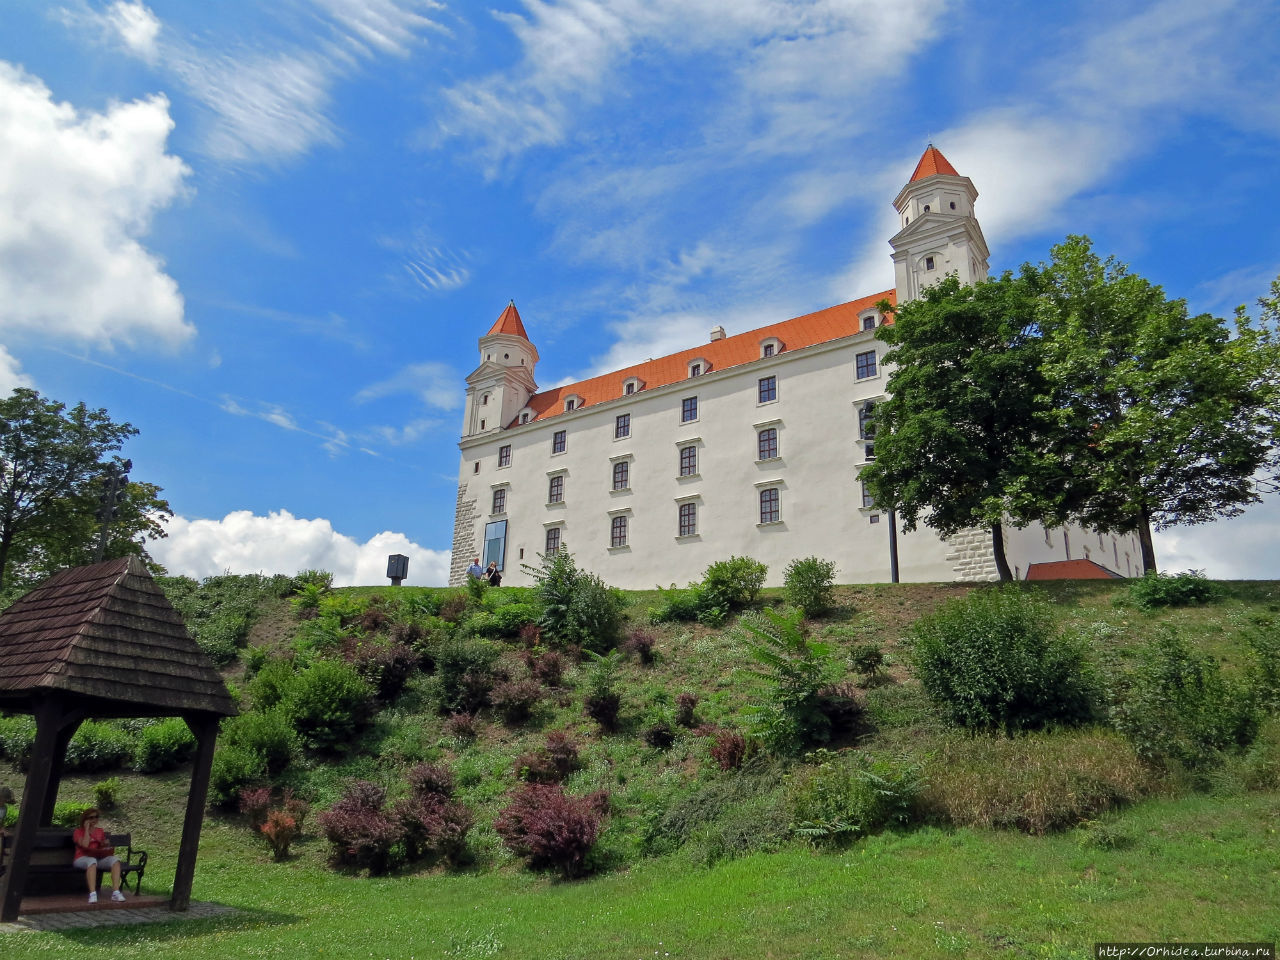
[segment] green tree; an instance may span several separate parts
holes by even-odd
[[[1263,302],[1263,321],[1256,326],[1242,309],[1232,324],[1208,314],[1190,315],[1184,300],[1169,300],[1160,287],[1132,273],[1114,258],[1100,259],[1087,237],[1072,236],[1052,250],[1051,263],[1039,266],[1035,318],[1040,340],[1040,373],[1048,386],[1049,413],[1037,412],[1044,424],[1036,462],[1066,467],[1067,482],[1054,502],[1041,502],[1042,513],[1059,522],[1071,520],[1102,530],[1139,533],[1145,573],[1156,571],[1151,530],[1236,515],[1259,498],[1256,476],[1276,466],[1280,416],[1280,347],[1268,322],[1276,319],[1275,300]]]
[[[887,386],[889,397],[874,408],[876,459],[860,473],[877,505],[895,508],[905,530],[914,530],[921,521],[945,537],[973,527],[989,528],[1000,579],[1012,579],[1004,548],[1003,522],[1010,513],[1019,519],[1056,487],[1049,480],[1030,476],[1032,466],[1043,468],[1048,461],[1028,454],[1036,450],[1047,389],[1039,369],[1039,346],[1034,325],[1035,276],[1005,274],[1001,278],[963,287],[953,275],[926,289],[919,298],[897,307],[894,323],[880,328],[879,335],[891,348],[884,360],[890,371]]]
[[[68,563],[84,562],[97,532],[97,516],[101,479],[108,462],[107,457],[138,431],[129,424],[112,422],[105,409],[89,409],[83,402],[69,408],[28,388],[19,388],[0,402],[0,588],[9,583],[17,571],[34,577]],[[129,541],[138,533],[150,538],[164,534],[151,511],[168,512],[168,505],[158,498],[159,488],[149,484],[128,484],[118,517]],[[118,540],[113,549],[124,552]]]

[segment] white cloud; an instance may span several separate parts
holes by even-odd
[[[241,573],[292,574],[303,569],[323,569],[333,573],[336,586],[385,584],[386,559],[390,554],[399,553],[410,557],[408,585],[445,585],[448,579],[450,551],[424,548],[398,532],[384,531],[362,543],[335,530],[328,519],[303,519],[281,509],[260,517],[247,510],[231,512],[220,520],[194,519],[176,516],[167,522],[168,538],[157,541],[149,548],[156,560],[172,574],[201,578],[226,572]]]
[[[109,105],[103,113],[81,112],[66,103],[56,103],[42,81],[0,60],[0,328],[99,343],[179,344],[195,332],[185,319],[183,298],[160,258],[141,245],[155,215],[182,196],[189,171],[181,159],[164,152],[173,124],[164,96]]]
[[[294,35],[226,41],[221,38],[183,37],[165,29],[153,12],[138,0],[118,0],[100,13],[83,4],[62,11],[62,19],[69,24],[87,26],[110,41],[173,76],[212,113],[204,141],[205,151],[219,159],[235,163],[282,162],[317,146],[338,143],[339,133],[329,114],[334,84],[360,69],[362,64],[377,55],[407,56],[426,31],[444,29],[426,14],[443,9],[436,0],[312,0],[312,16],[292,20]]]
[[[1280,497],[1272,495],[1250,508],[1241,516],[1204,525],[1174,528],[1153,534],[1158,569],[1167,573],[1198,568],[1214,579],[1280,579]]]
[[[11,355],[4,346],[0,344],[0,397],[7,397],[15,388],[24,387],[34,388],[35,384],[30,377],[21,371],[19,361]]]
[[[400,394],[408,394],[416,396],[429,407],[444,410],[453,410],[462,404],[462,394],[459,387],[460,377],[449,365],[437,362],[425,362],[407,366],[388,378],[365,387],[358,392],[354,399],[360,403]]]

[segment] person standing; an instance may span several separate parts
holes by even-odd
[[[485,568],[481,566],[479,557],[475,557],[467,572],[468,576],[478,579],[483,579],[486,575]]]
[[[110,869],[113,889],[111,899],[117,902],[125,901],[125,897],[121,889],[121,864],[103,830],[97,826],[100,811],[91,807],[82,814],[79,827],[72,833],[75,847],[74,867],[85,870],[88,888],[88,903],[93,904],[98,901],[97,886],[99,869]]]
[[[501,574],[497,567],[496,561],[491,561],[485,573],[485,577],[493,588],[501,586]]]

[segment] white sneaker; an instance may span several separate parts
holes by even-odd
[[[121,902],[125,901],[125,896],[121,890],[113,890],[111,897],[112,901]]]
[[[96,904],[98,901],[98,893],[95,891],[88,893],[88,903],[92,904]]]

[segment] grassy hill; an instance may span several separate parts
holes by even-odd
[[[833,691],[845,705],[828,742],[788,752],[771,747],[752,708],[770,701],[743,623],[650,623],[650,612],[672,598],[653,590],[625,594],[622,658],[612,666],[520,631],[534,597],[506,587],[470,601],[459,591],[412,588],[297,589],[287,578],[220,578],[202,588],[168,585],[204,643],[219,657],[245,645],[225,669],[248,714],[261,713],[267,678],[286,660],[295,677],[316,660],[343,660],[385,691],[347,738],[299,746],[271,779],[311,801],[312,811],[288,859],[277,863],[234,805],[214,809],[207,821],[194,895],[242,907],[237,917],[104,933],[0,936],[5,957],[94,947],[145,948],[149,955],[260,956],[322,951],[336,956],[593,957],[1090,956],[1094,940],[1277,940],[1280,875],[1274,853],[1280,818],[1280,723],[1264,715],[1253,741],[1192,764],[1139,756],[1151,745],[1109,723],[1129,676],[1171,632],[1214,660],[1228,691],[1254,690],[1270,665],[1258,663],[1258,636],[1273,637],[1280,612],[1280,582],[1222,583],[1218,601],[1194,607],[1142,609],[1124,582],[1052,583],[1042,587],[1056,631],[1084,645],[1098,676],[1096,718],[1012,736],[960,730],[915,679],[906,639],[917,621],[976,588],[946,583],[836,587],[832,609],[805,622],[807,637],[828,647]],[[408,793],[408,772],[423,761],[451,769],[457,797],[474,819],[463,864],[403,863],[381,878],[333,868],[316,820],[357,778],[382,784],[393,800]],[[577,745],[578,763],[562,784],[571,797],[607,791],[609,809],[583,881],[529,871],[502,841],[493,823],[537,764],[553,731]],[[182,768],[150,775],[108,770],[67,777],[60,799],[85,802],[105,774],[119,778],[118,802],[107,823],[145,837],[153,855],[152,890],[170,882],[186,781]],[[457,689],[442,678],[450,669],[483,661],[490,672],[491,702],[462,722],[441,706]],[[584,701],[610,669],[620,702],[615,730],[585,715]],[[724,770],[715,748],[736,732],[747,746],[742,763]],[[389,651],[402,643],[417,661],[398,689]],[[853,794],[869,783],[903,803],[882,809]],[[0,747],[13,750],[13,719],[0,722]],[[764,591],[754,606],[781,607],[780,591]],[[862,824],[839,819],[851,811],[871,818]]]

